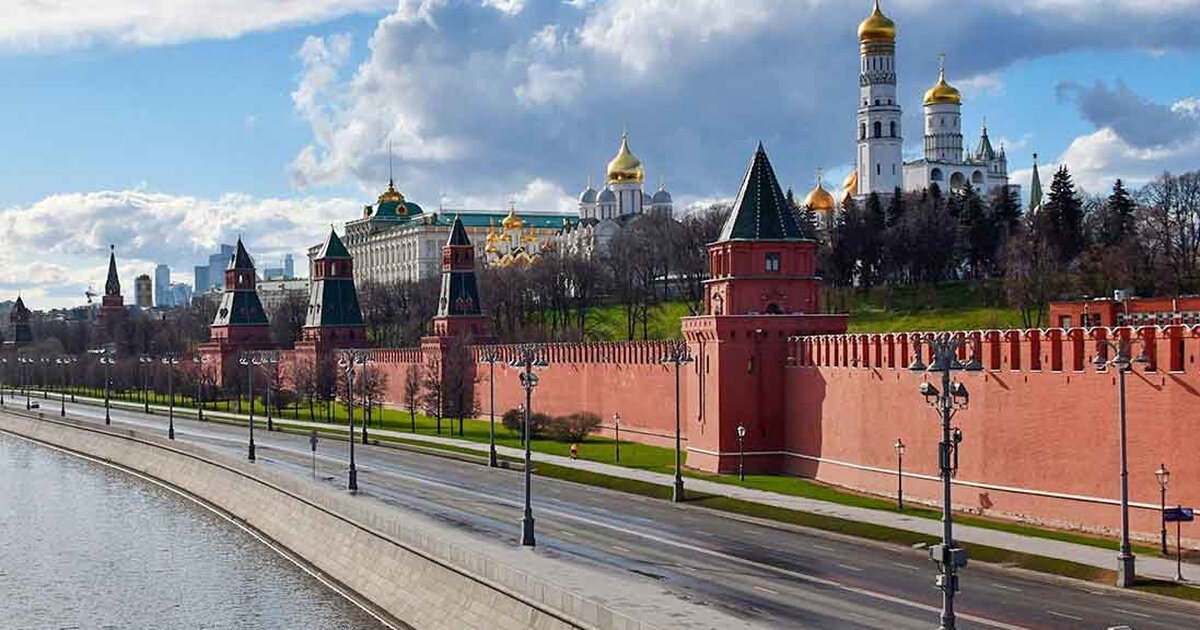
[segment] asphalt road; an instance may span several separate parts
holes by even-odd
[[[537,552],[644,579],[649,587],[665,589],[683,599],[720,608],[746,621],[748,626],[788,628],[936,628],[942,599],[933,585],[936,570],[925,551],[855,539],[534,476],[533,507],[537,530]],[[1177,629],[1200,627],[1200,607],[1111,588],[973,563],[961,573],[962,591],[956,599],[960,628],[1090,628]],[[360,493],[432,516],[449,527],[517,546],[523,502],[523,474],[404,450],[356,445]],[[274,467],[307,477],[313,475],[308,436],[268,432],[256,426],[255,437],[259,465]],[[245,457],[246,428],[176,417],[176,438]],[[343,441],[323,440],[318,447],[316,482],[344,488],[348,445]],[[166,433],[166,417],[113,409],[113,423]],[[104,408],[67,404],[69,415],[103,423]],[[58,401],[44,401],[47,412],[58,412]]]

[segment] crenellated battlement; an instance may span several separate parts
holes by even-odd
[[[1130,358],[1144,357],[1147,371],[1187,372],[1196,370],[1196,360],[1200,352],[1200,326],[1171,325],[1163,326],[1029,329],[824,335],[794,337],[789,340],[788,367],[833,367],[889,369],[907,369],[919,348],[925,362],[932,357],[927,340],[947,336],[972,340],[959,349],[960,359],[967,360],[973,353],[986,370],[1076,372],[1090,369],[1089,365],[1097,355],[1108,359],[1112,351],[1104,340],[1132,344]]]
[[[666,341],[631,341],[629,342],[599,342],[538,344],[539,349],[543,357],[551,364],[612,364],[645,365],[660,363],[670,343]],[[520,344],[498,344],[500,345],[472,346],[472,352],[478,362],[485,350],[496,350],[505,363],[516,358]]]

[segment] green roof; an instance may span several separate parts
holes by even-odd
[[[357,327],[365,325],[363,319],[354,284],[352,278],[326,278],[319,280],[313,280],[310,292],[309,308],[306,319],[305,327]]]
[[[448,210],[441,213],[428,215],[427,221],[439,225],[452,226],[456,217],[468,228],[486,228],[494,224],[497,229],[502,229],[501,223],[508,214],[508,211],[477,211],[463,212]],[[526,227],[541,229],[558,229],[563,227],[565,223],[571,225],[578,223],[578,217],[574,215],[558,214],[537,214],[533,213],[523,214],[518,213],[518,216]]]
[[[105,288],[105,294],[111,296],[120,295],[120,285],[115,258],[115,248],[110,244],[110,258]]]
[[[803,235],[788,204],[764,149],[760,143],[749,165],[731,214],[724,225],[718,241],[741,240],[803,240]]]
[[[315,258],[315,260],[328,259],[350,259],[352,258],[342,241],[332,229],[326,241]]]
[[[244,246],[240,236],[236,245],[235,253],[231,259],[228,269],[245,270],[254,270],[254,265],[252,260]]]
[[[212,326],[228,326],[232,325],[247,326],[265,326],[269,325],[267,316],[256,291],[232,290],[223,294]]]
[[[455,246],[470,246],[471,243],[460,217],[456,216],[452,226],[451,233],[448,241],[448,245]]]

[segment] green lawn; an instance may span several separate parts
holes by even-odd
[[[607,306],[593,309],[588,312],[586,324],[586,340],[591,341],[619,341],[628,339],[625,309],[620,306]],[[684,302],[667,302],[651,308],[649,315],[647,329],[648,339],[663,339],[678,338],[682,336],[680,318],[692,315]],[[640,323],[634,339],[642,339]]]

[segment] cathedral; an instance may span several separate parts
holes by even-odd
[[[587,187],[580,195],[578,209],[578,223],[571,225],[566,225],[557,240],[563,252],[588,257],[606,250],[608,244],[628,221],[647,212],[662,213],[671,217],[673,210],[673,199],[662,183],[652,196],[644,191],[645,172],[642,163],[630,150],[628,132],[624,132],[616,156],[609,162],[606,173],[606,183],[602,190],[597,191],[592,185],[590,179]]]
[[[860,59],[860,93],[857,111],[857,136],[856,167],[843,183],[842,203],[852,198],[861,203],[871,193],[890,197],[896,190],[921,191],[936,183],[942,190],[958,191],[969,185],[982,195],[988,195],[999,188],[1010,187],[1005,147],[994,148],[984,124],[977,146],[973,151],[964,146],[961,93],[945,80],[944,60],[936,82],[924,93],[923,114],[924,141],[922,156],[915,160],[904,162],[903,110],[898,96],[896,64],[896,24],[882,12],[877,0],[873,12],[859,25]],[[838,204],[820,181],[805,201],[827,221]]]

